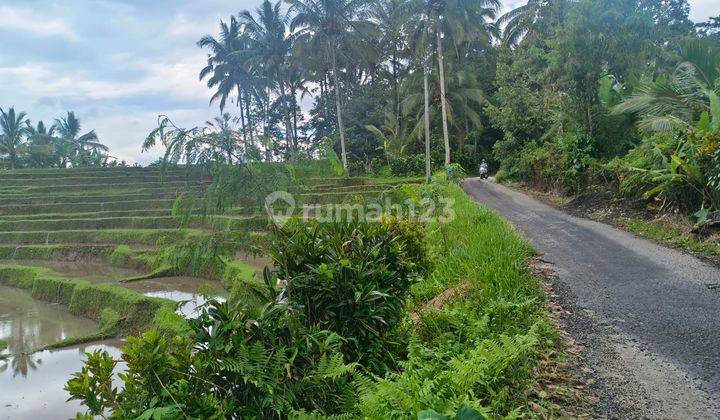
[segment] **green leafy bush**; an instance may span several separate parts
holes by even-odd
[[[257,314],[229,304],[210,300],[197,319],[189,320],[190,334],[171,337],[152,331],[129,340],[121,355],[127,366],[120,378],[125,382],[122,390],[107,386],[107,378],[111,377],[115,365],[103,351],[91,354],[82,371],[74,375],[66,387],[72,398],[83,401],[90,415],[99,415],[110,412],[117,418],[189,417],[194,418],[282,418],[298,410],[311,410],[319,414],[345,411],[351,407],[353,391],[350,379],[357,365],[345,363],[339,350],[342,340],[337,334],[314,327],[307,328],[302,311],[295,309],[274,290],[271,277],[267,277],[266,287],[261,292],[266,303]]]
[[[409,224],[393,220],[382,223],[318,224],[294,225],[280,231],[276,242],[271,246],[270,253],[278,270],[277,275],[286,285],[286,297],[294,304],[301,306],[308,323],[337,333],[344,338],[343,351],[348,359],[359,362],[371,370],[381,372],[394,363],[392,351],[397,345],[393,331],[403,317],[403,304],[409,288],[427,269],[427,255],[422,231]]]
[[[720,160],[720,131],[689,130],[684,132],[663,132],[647,137],[624,157],[613,161],[609,165],[617,174],[620,184],[620,190],[623,195],[631,197],[639,197],[645,200],[658,199],[664,208],[676,208],[686,212],[693,212],[701,208],[720,209],[720,185],[717,181],[720,171],[717,164]]]
[[[425,172],[425,156],[421,154],[416,155],[402,156],[394,156],[389,159],[391,174],[395,176],[422,176]]]
[[[590,176],[589,170],[592,162],[593,144],[592,138],[585,134],[567,133],[550,141],[540,143],[535,141],[531,141],[525,144],[520,152],[508,156],[503,162],[500,172],[497,177],[498,181],[520,181],[528,184],[535,188],[546,191],[556,191],[566,194],[578,193],[586,187]]]
[[[449,182],[456,184],[458,184],[467,176],[466,172],[463,167],[459,164],[450,164],[445,167],[445,179]]]

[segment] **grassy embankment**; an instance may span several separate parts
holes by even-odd
[[[555,350],[558,344],[557,333],[548,319],[544,292],[525,264],[534,251],[509,224],[492,211],[475,203],[457,185],[442,188],[442,194],[452,199],[457,217],[448,223],[431,222],[427,227],[435,270],[429,277],[413,287],[408,306],[412,328],[408,360],[402,363],[404,369],[366,386],[361,395],[360,412],[369,418],[386,418],[390,416],[411,416],[429,408],[452,418],[457,407],[465,403],[494,415],[530,414],[544,416],[557,414],[559,408],[538,385],[540,360]]]
[[[693,224],[688,221],[671,218],[661,218],[652,220],[648,220],[638,217],[619,217],[614,220],[617,225],[640,236],[652,239],[672,246],[678,248],[690,251],[698,254],[716,259],[720,258],[720,237],[716,236],[715,237],[701,238],[694,234],[690,233]]]

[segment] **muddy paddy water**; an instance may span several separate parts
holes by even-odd
[[[78,402],[65,402],[69,396],[63,389],[65,383],[73,373],[79,371],[85,358],[84,352],[103,348],[107,350],[115,357],[120,357],[120,341],[110,341],[52,351],[46,351],[28,354],[32,350],[52,343],[60,339],[89,333],[98,329],[94,322],[70,314],[60,306],[34,300],[28,292],[10,287],[0,286],[0,339],[6,342],[9,347],[1,353],[8,358],[0,361],[0,419],[27,419],[72,418],[82,409]]]
[[[8,348],[0,353],[8,358],[0,361],[0,419],[61,419],[74,418],[76,413],[85,411],[77,401],[66,402],[69,395],[62,389],[72,374],[80,370],[86,357],[84,353],[104,348],[116,359],[120,359],[122,340],[112,340],[29,354],[33,350],[47,345],[64,338],[84,335],[98,330],[97,324],[87,319],[74,316],[61,306],[33,299],[28,291],[0,285],[0,340],[7,342]],[[72,278],[84,279],[92,282],[116,284],[149,296],[165,298],[182,303],[177,311],[189,318],[197,316],[197,308],[205,302],[203,295],[224,298],[226,294],[219,282],[183,276],[145,280],[120,284],[120,280],[144,273],[133,270],[115,268],[103,263],[36,261],[8,261],[7,263],[46,267]]]

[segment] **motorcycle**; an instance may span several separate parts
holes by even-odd
[[[484,180],[489,178],[488,169],[486,166],[481,166],[480,169],[480,178]]]

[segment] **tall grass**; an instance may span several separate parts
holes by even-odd
[[[403,363],[403,370],[378,380],[362,381],[359,411],[368,418],[411,417],[424,410],[432,410],[452,418],[462,404],[466,404],[487,414],[506,415],[525,413],[531,410],[525,394],[535,385],[533,373],[534,362],[542,350],[552,344],[555,334],[546,317],[543,293],[537,281],[523,264],[533,251],[510,225],[488,209],[473,203],[458,186],[442,187],[442,193],[454,201],[455,220],[444,224],[430,223],[429,232],[435,269],[428,278],[413,287],[410,303],[414,325],[407,361]],[[442,238],[443,234],[450,239],[445,243]]]

